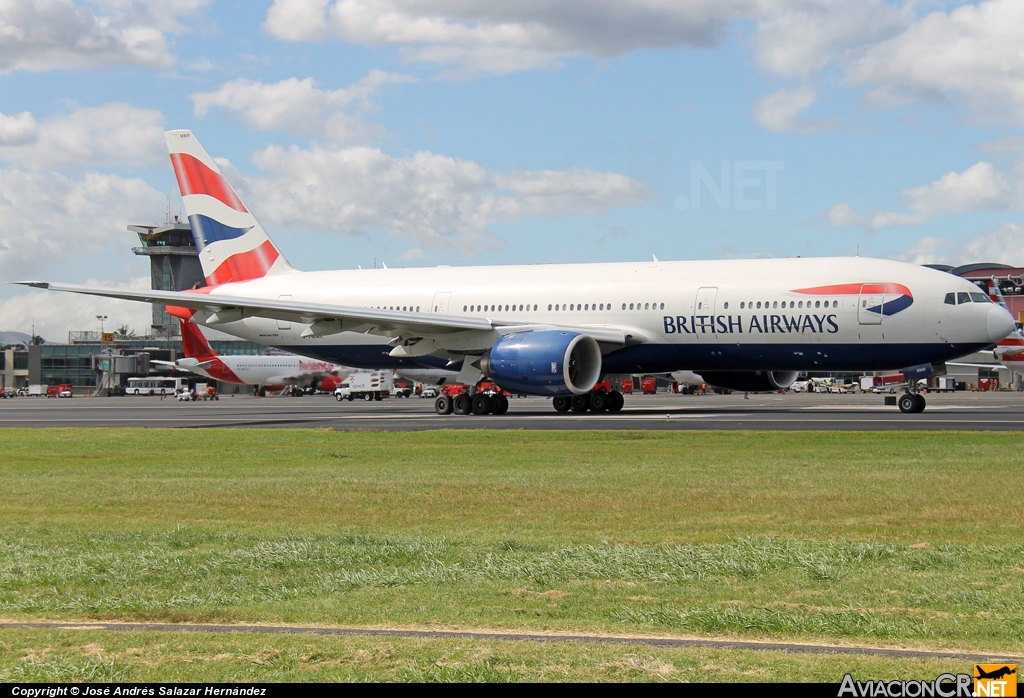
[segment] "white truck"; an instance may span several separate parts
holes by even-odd
[[[338,401],[346,400],[350,401],[359,398],[369,401],[375,400],[379,401],[390,395],[393,389],[393,377],[391,371],[364,371],[351,374],[344,379],[340,387],[335,390],[335,396]]]

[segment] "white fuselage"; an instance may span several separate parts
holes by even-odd
[[[286,273],[212,288],[209,297],[227,296],[400,310],[416,313],[484,318],[514,325],[627,329],[637,340],[622,347],[602,347],[606,373],[659,372],[677,370],[880,370],[951,359],[996,343],[1013,328],[1008,312],[991,303],[945,304],[944,297],[951,292],[978,292],[974,284],[944,272],[893,261],[863,258],[786,259],[396,269]],[[389,337],[351,332],[302,337],[307,325],[255,317],[217,325],[222,330],[252,341],[344,364],[372,368],[402,365],[445,366],[448,358],[395,359],[389,356]],[[891,314],[867,311],[871,305],[891,307]]]

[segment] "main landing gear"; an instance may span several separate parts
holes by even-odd
[[[624,407],[624,399],[621,393],[617,391],[596,390],[588,393],[569,397],[565,396],[553,397],[553,403],[554,409],[559,412],[566,412],[571,411],[580,413],[588,411],[595,412],[618,412]]]
[[[906,413],[920,413],[924,411],[926,406],[926,402],[924,397],[917,393],[905,392],[898,400],[897,404],[901,412]]]
[[[478,393],[472,396],[464,393],[453,396],[442,394],[435,401],[435,411],[440,415],[448,415],[454,413],[460,415],[467,415],[472,414],[480,416],[489,414],[502,415],[508,411],[509,405],[508,398],[502,394],[490,395],[486,393]]]

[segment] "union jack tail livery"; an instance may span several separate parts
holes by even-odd
[[[206,282],[211,286],[260,278],[267,276],[295,271],[270,239],[265,230],[234,191],[213,160],[189,130],[165,132],[171,160],[197,247]]]

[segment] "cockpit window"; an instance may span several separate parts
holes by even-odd
[[[957,292],[957,298],[958,304],[962,304],[971,302],[970,299],[970,294],[966,292]]]
[[[976,303],[986,303],[991,302],[989,298],[986,294],[982,293],[971,293],[970,296],[972,301]]]
[[[945,294],[945,304],[954,305],[956,304],[956,294],[952,292]]]

